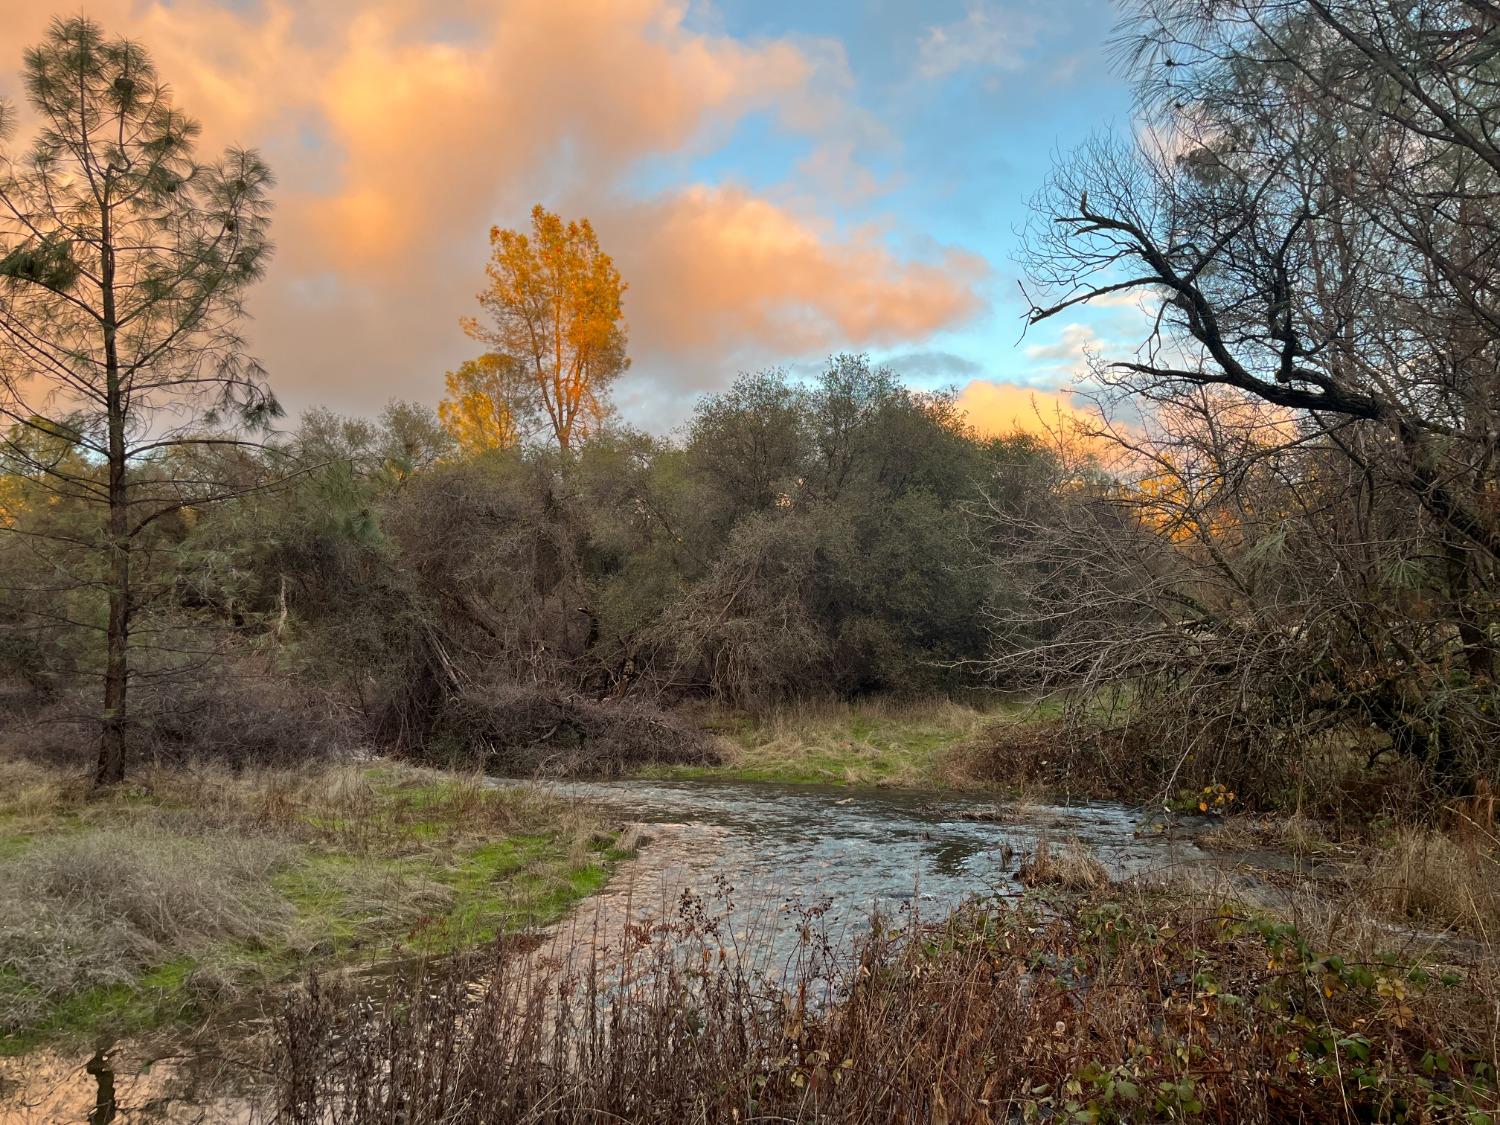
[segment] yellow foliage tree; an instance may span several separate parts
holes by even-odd
[[[608,386],[628,365],[621,298],[626,287],[610,257],[602,251],[588,219],[566,222],[538,204],[533,210],[531,234],[494,227],[491,231],[491,257],[486,270],[490,285],[477,298],[488,315],[488,324],[469,317],[463,323],[469,335],[519,363],[530,404],[547,419],[559,447],[565,450],[605,418]]]
[[[67,499],[76,499],[76,485],[96,480],[99,475],[98,467],[83,454],[79,433],[66,424],[39,416],[32,416],[12,426],[0,438],[0,527],[13,527],[25,515]]]
[[[1284,501],[1284,495],[1272,486],[1250,487],[1243,464],[1268,465],[1270,453],[1297,438],[1296,422],[1289,411],[1232,394],[1206,392],[1192,409],[1159,412],[1155,421],[1163,428],[1160,441],[1141,447],[1144,470],[1132,485],[1125,486],[1121,497],[1134,503],[1142,521],[1178,544],[1239,541],[1246,519],[1272,519],[1279,514],[1290,518],[1292,511],[1277,512],[1273,506]]]
[[[526,389],[522,365],[511,356],[489,353],[476,359],[466,361],[456,370],[445,374],[446,395],[437,408],[440,419],[463,453],[472,455],[516,445],[522,436],[521,421],[529,412],[522,397]]]

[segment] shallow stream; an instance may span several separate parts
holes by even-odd
[[[621,821],[638,824],[650,841],[600,895],[578,910],[560,939],[575,943],[586,930],[598,946],[614,939],[618,922],[672,916],[685,889],[703,897],[710,913],[725,912],[736,945],[754,960],[786,952],[800,907],[827,906],[824,922],[834,937],[859,931],[876,911],[891,917],[914,910],[933,920],[969,896],[1014,892],[1019,862],[1045,839],[1055,849],[1071,838],[1081,840],[1114,877],[1177,873],[1212,880],[1228,877],[1221,861],[1134,810],[1115,804],[1056,805],[995,803],[955,793],[746,782],[629,780],[557,784],[555,791],[601,803]]]

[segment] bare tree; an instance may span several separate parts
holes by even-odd
[[[1135,148],[1097,141],[1058,171],[1041,200],[1028,250],[1033,276],[1053,292],[1031,312],[1034,323],[1108,293],[1138,291],[1155,307],[1157,331],[1139,358],[1116,365],[1115,373],[1156,389],[1224,384],[1335,424],[1370,421],[1391,436],[1403,485],[1469,548],[1500,559],[1500,525],[1483,479],[1494,462],[1500,230],[1490,220],[1500,175],[1487,150],[1500,99],[1489,73],[1492,52],[1449,50],[1482,35],[1474,5],[1382,2],[1338,5],[1278,2],[1144,4],[1133,41],[1155,132]],[[1338,17],[1357,8],[1370,34],[1401,33],[1406,67],[1425,74],[1419,90],[1369,57],[1369,44]],[[1426,109],[1433,84],[1466,94],[1462,110]],[[1420,15],[1426,34],[1405,36],[1410,9]]]
[[[1444,674],[1453,656],[1453,618],[1440,598],[1446,563],[1423,516],[1401,491],[1376,482],[1322,434],[1237,392],[1205,388],[1152,411],[1143,421],[1111,428],[1116,450],[1100,473],[1097,458],[1071,464],[1059,457],[1057,477],[1018,506],[995,500],[990,511],[1000,589],[1007,595],[992,606],[996,673],[1048,688],[1064,688],[1072,719],[1082,724],[1120,723],[1139,753],[1155,755],[1163,783],[1190,761],[1197,781],[1231,778],[1238,787],[1278,791],[1296,764],[1329,747],[1336,757],[1357,746],[1377,758],[1389,752],[1452,784],[1494,767],[1495,721],[1485,706],[1494,694],[1487,683]]]
[[[0,151],[0,414],[10,426],[4,448],[10,463],[47,493],[101,512],[98,530],[66,538],[107,560],[94,584],[107,594],[97,784],[118,782],[124,771],[132,625],[139,604],[132,587],[132,553],[143,534],[166,515],[244,492],[244,462],[221,454],[280,413],[257,364],[245,358],[239,330],[242,295],[267,264],[270,173],[255,152],[231,149],[217,162],[198,162],[193,153],[199,126],[177,110],[141,46],[111,38],[87,18],[55,21],[44,43],[25,52],[24,87],[40,126],[28,152]],[[39,457],[35,435],[64,436],[78,458]],[[14,140],[14,113],[0,110],[0,140]]]
[[[1133,456],[1136,487],[1165,479],[1184,512],[1172,527],[1137,518],[1130,533],[1141,552],[1124,592],[1161,628],[1154,646],[1132,627],[1131,653],[1181,684],[1233,668],[1241,686],[1220,699],[1280,701],[1288,708],[1377,723],[1402,750],[1437,760],[1455,777],[1460,748],[1486,741],[1496,655],[1495,577],[1500,558],[1500,426],[1500,228],[1493,217],[1500,181],[1493,143],[1500,120],[1500,31],[1495,4],[1428,0],[1142,0],[1120,43],[1139,83],[1145,123],[1132,143],[1100,138],[1061,164],[1038,200],[1025,248],[1037,323],[1107,296],[1135,294],[1150,317],[1134,355],[1098,357],[1098,378],[1156,414],[1156,427],[1115,434]],[[1251,402],[1279,412],[1276,430],[1251,442],[1233,420]],[[1102,659],[1110,641],[1098,635],[1072,652]],[[1093,601],[1124,611],[1094,586]],[[1350,707],[1324,707],[1329,691]]]

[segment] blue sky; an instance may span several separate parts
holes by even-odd
[[[881,222],[894,252],[928,240],[967,248],[983,256],[991,272],[980,285],[984,306],[976,315],[908,344],[867,349],[921,386],[962,385],[975,378],[1049,389],[1076,381],[1078,342],[1105,335],[1122,314],[1081,312],[1069,321],[1042,326],[1020,340],[1025,303],[1017,285],[1016,235],[1053,162],[1095,132],[1130,128],[1132,95],[1110,56],[1109,43],[1119,12],[1106,0],[909,3],[805,2],[730,0],[693,13],[700,26],[744,39],[805,36],[841,44],[855,100],[879,127],[851,141],[850,159],[871,181],[830,200],[829,208],[845,224]],[[707,181],[734,179],[768,191],[792,178],[826,141],[779,131],[766,113],[743,120],[726,144],[695,159],[689,174]],[[679,170],[656,162],[641,171],[643,185],[666,179]],[[817,358],[797,357],[792,367],[816,367]]]

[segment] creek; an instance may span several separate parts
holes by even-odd
[[[646,840],[634,858],[622,862],[607,886],[554,928],[549,949],[565,959],[616,950],[625,925],[677,918],[686,893],[721,921],[723,938],[754,965],[772,970],[793,952],[808,908],[819,911],[821,927],[835,943],[853,938],[877,911],[889,918],[937,918],[969,896],[1016,893],[1018,864],[1045,839],[1055,846],[1075,837],[1116,877],[1174,873],[1210,881],[1247,879],[1246,871],[1286,865],[1285,856],[1238,856],[1232,866],[1195,846],[1189,837],[1164,832],[1160,821],[1118,804],[1055,805],[1027,803],[1000,805],[965,794],[748,782],[627,780],[556,783],[553,791],[604,806],[612,818]],[[248,1121],[254,1118],[242,1086],[252,1077],[233,1065],[219,1066],[215,1040],[223,1037],[226,1056],[240,1053],[232,1044],[256,1028],[224,1024],[200,1030],[175,1059],[145,1070],[145,1060],[165,1053],[161,1043],[126,1042],[88,1057],[42,1051],[0,1063],[0,1119],[33,1122]],[[374,994],[403,978],[395,966],[378,966],[358,973]]]
[[[1174,874],[1206,881],[1244,880],[1247,867],[1281,866],[1282,856],[1240,856],[1232,866],[1141,812],[1118,804],[997,804],[980,798],[955,793],[750,782],[626,780],[558,783],[555,791],[600,803],[622,821],[637,825],[649,841],[600,894],[576,911],[559,940],[577,947],[590,935],[597,949],[616,939],[619,924],[673,916],[685,891],[701,897],[709,914],[722,915],[733,945],[754,962],[788,954],[806,908],[819,908],[822,927],[835,939],[848,938],[868,925],[873,914],[936,919],[970,896],[1016,893],[1018,865],[1046,839],[1053,848],[1076,838],[1116,877]]]

